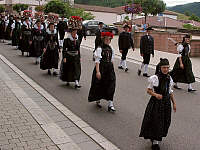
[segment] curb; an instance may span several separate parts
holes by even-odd
[[[80,129],[87,135],[96,143],[105,150],[120,150],[118,147],[113,144],[99,133],[88,124],[79,117],[72,112],[65,106],[62,104],[55,98],[51,95],[44,89],[34,81],[21,71],[13,64],[7,59],[2,55],[0,55],[0,59],[6,64],[16,73],[26,82],[40,94],[50,103],[57,109],[65,116],[70,120]]]

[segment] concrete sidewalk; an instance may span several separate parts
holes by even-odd
[[[152,58],[150,64],[155,66],[156,65],[157,65],[160,60],[160,58],[168,58],[170,62],[171,69],[172,69],[175,62],[177,58],[177,54],[168,53],[159,51],[158,52],[156,49],[154,58]],[[191,60],[193,64],[193,70],[195,77],[200,78],[200,58],[198,57],[192,57]],[[131,48],[127,56],[130,59],[132,59],[139,62],[142,62],[143,59],[142,58],[140,55],[140,51],[139,49],[135,49],[137,50],[133,52]],[[93,48],[94,48],[95,38],[95,36],[87,36],[87,38],[85,41],[83,38],[82,46]],[[112,47],[115,49],[115,53],[117,56],[121,56],[121,53],[119,52],[118,43],[118,36],[114,36],[114,37],[111,43]]]
[[[27,76],[7,60],[4,56],[0,55],[0,119],[0,149],[3,150],[62,150],[104,150],[102,149],[111,150],[118,150],[118,148],[109,141],[102,136],[95,130],[73,113]]]

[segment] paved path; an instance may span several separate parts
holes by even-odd
[[[105,149],[110,150],[117,150],[117,148],[80,118],[73,114],[70,110],[65,107],[43,89],[39,85],[33,81],[11,63],[4,57],[0,54],[0,119],[0,149],[3,150],[57,150],[101,150]]]
[[[32,79],[65,106],[71,110],[74,113],[86,122],[97,131],[122,150],[150,150],[150,142],[142,139],[138,137],[143,116],[146,105],[148,103],[149,95],[145,94],[146,92],[147,83],[146,78],[138,77],[136,72],[139,65],[131,62],[129,64],[130,71],[129,73],[116,69],[117,80],[117,85],[114,100],[117,111],[115,114],[109,113],[107,111],[107,102],[103,102],[103,109],[97,109],[93,103],[89,104],[87,100],[88,93],[91,82],[92,71],[94,67],[94,63],[92,60],[92,51],[84,48],[81,49],[82,57],[82,67],[81,84],[83,87],[79,90],[75,90],[73,86],[67,87],[63,82],[52,76],[48,76],[46,71],[39,70],[39,66],[34,65],[34,59],[21,56],[19,51],[14,50],[11,46],[0,44],[0,53],[19,68],[23,72]],[[175,89],[175,97],[177,101],[177,113],[172,115],[172,122],[168,137],[164,139],[163,143],[161,144],[162,150],[199,150],[200,148],[199,140],[200,136],[199,123],[199,117],[200,109],[199,111],[200,101],[199,102],[200,93],[198,92],[193,94],[186,91],[186,85],[180,85],[183,89],[179,91]],[[195,83],[194,87],[199,91],[200,89],[199,83]],[[120,60],[116,58],[114,62],[116,68]],[[150,73],[153,74],[154,70],[150,70]],[[58,117],[53,118],[58,120]]]

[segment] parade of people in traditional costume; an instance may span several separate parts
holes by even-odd
[[[63,55],[63,56],[60,68],[60,79],[65,82],[67,82],[67,85],[71,84],[69,83],[71,82],[75,82],[75,88],[81,88],[81,85],[79,84],[81,73],[81,63],[80,44],[78,38],[77,31],[80,27],[82,24],[82,19],[78,16],[74,16],[70,17],[68,25],[69,27],[69,31],[68,36],[65,40],[64,38],[63,49],[62,53]]]
[[[94,71],[93,72],[92,76],[92,80],[88,98],[89,103],[90,102],[96,102],[97,106],[100,108],[102,107],[100,103],[101,99],[102,101],[103,99],[108,101],[108,111],[110,111],[114,112],[115,110],[114,104],[113,103],[113,99],[115,91],[116,83],[116,79],[113,62],[114,58],[114,50],[110,45],[112,37],[113,39],[113,34],[109,32],[101,32],[101,36],[102,44],[98,46],[94,53],[95,63]]]
[[[140,135],[140,137],[151,140],[152,144],[152,150],[160,150],[159,142],[161,142],[163,138],[167,136],[169,127],[170,127],[171,121],[171,109],[172,111],[171,104],[172,101],[174,113],[175,111],[176,113],[176,106],[175,99],[173,95],[173,89],[172,91],[173,84],[173,80],[169,74],[169,63],[168,59],[165,58],[160,60],[159,66],[160,71],[155,75],[151,76],[148,80],[149,84],[148,86],[147,93],[152,96],[151,97],[146,109],[143,120]]]
[[[132,36],[130,32],[129,31],[130,27],[128,25],[124,25],[123,27],[124,31],[120,33],[118,41],[119,50],[122,55],[120,63],[118,67],[120,69],[124,69],[126,73],[128,70],[126,59],[128,52],[129,49],[132,48],[134,52],[134,46]]]
[[[190,35],[187,35],[183,37],[183,39],[182,43],[178,44],[177,49],[178,53],[178,57],[176,61],[172,71],[170,73],[173,79],[175,84],[174,87],[176,89],[180,89],[180,86],[179,88],[178,83],[183,83],[188,84],[188,92],[193,92],[197,90],[193,89],[192,84],[193,83],[195,82],[195,78],[192,69],[192,63],[189,56],[191,49],[191,47],[189,43],[190,41]]]

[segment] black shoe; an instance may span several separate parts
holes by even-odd
[[[96,105],[98,108],[102,108],[102,107],[99,101],[96,101]]]
[[[176,89],[182,89],[176,85],[172,86]]]
[[[160,150],[160,148],[159,144],[153,144],[152,146],[152,150]]]
[[[151,77],[146,73],[144,73],[143,76],[146,77]]]
[[[118,66],[118,69],[123,69],[123,67],[122,66]]]
[[[115,106],[108,106],[108,111],[111,112],[109,111],[114,112],[116,111],[114,107]]]
[[[53,72],[53,75],[56,76],[59,74],[57,72]]]
[[[188,89],[188,92],[195,92],[197,90],[193,89]]]
[[[125,72],[128,72],[129,69],[127,68],[126,67]]]
[[[81,88],[81,86],[79,85],[75,85],[75,89]]]
[[[48,75],[51,75],[51,71],[49,69],[48,71]]]
[[[142,75],[141,74],[141,70],[139,68],[137,74],[138,72],[138,76]]]

